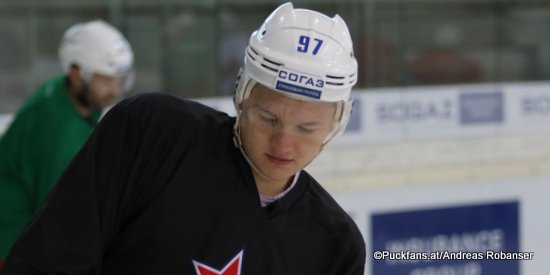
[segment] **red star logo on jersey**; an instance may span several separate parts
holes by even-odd
[[[193,262],[195,269],[197,275],[241,275],[241,270],[243,250],[242,250],[220,270],[217,270],[209,266],[199,262],[193,260]]]

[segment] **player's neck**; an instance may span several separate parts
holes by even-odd
[[[292,177],[286,180],[280,180],[270,179],[263,176],[254,171],[253,174],[257,189],[260,194],[268,196],[275,196],[283,192],[288,186],[292,178]]]

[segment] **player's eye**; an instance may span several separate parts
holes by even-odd
[[[265,114],[260,114],[260,119],[264,122],[271,125],[276,125],[278,123],[278,119],[272,116]]]
[[[303,133],[312,133],[316,130],[314,128],[306,126],[298,126],[299,131]]]

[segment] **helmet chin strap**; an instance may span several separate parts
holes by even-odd
[[[274,180],[260,171],[257,167],[251,160],[248,156],[244,147],[241,136],[239,123],[240,119],[240,112],[242,111],[237,111],[236,121],[233,128],[233,134],[234,132],[233,141],[235,146],[240,150],[242,154],[245,159],[255,172],[263,178],[270,181]]]
[[[262,173],[257,167],[250,159],[247,154],[242,141],[240,127],[240,120],[242,109],[242,104],[249,96],[253,87],[257,84],[255,81],[239,74],[236,85],[238,86],[241,85],[242,87],[241,93],[237,93],[237,98],[235,98],[236,120],[233,129],[233,140],[235,147],[239,148],[243,156],[255,172],[263,178],[267,180],[273,180],[273,179]]]

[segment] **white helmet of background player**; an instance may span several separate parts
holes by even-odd
[[[258,83],[286,95],[300,100],[313,101],[333,102],[337,103],[336,119],[338,123],[333,132],[325,139],[325,143],[344,131],[349,119],[352,107],[352,103],[350,97],[351,89],[357,81],[357,63],[353,53],[352,41],[347,27],[343,19],[338,14],[331,18],[318,12],[305,9],[294,9],[292,3],[286,3],[277,8],[265,21],[260,28],[251,35],[244,59],[244,64],[237,80],[234,101],[238,115],[240,103],[248,97],[254,85]]]
[[[76,24],[68,29],[64,34],[61,41],[59,51],[60,62],[64,73],[68,73],[72,65],[79,66],[81,78],[87,83],[89,83],[93,74],[101,74],[106,76],[119,78],[122,91],[129,91],[133,85],[134,80],[133,61],[133,52],[129,43],[119,31],[104,21],[100,20],[96,20],[88,22]]]

